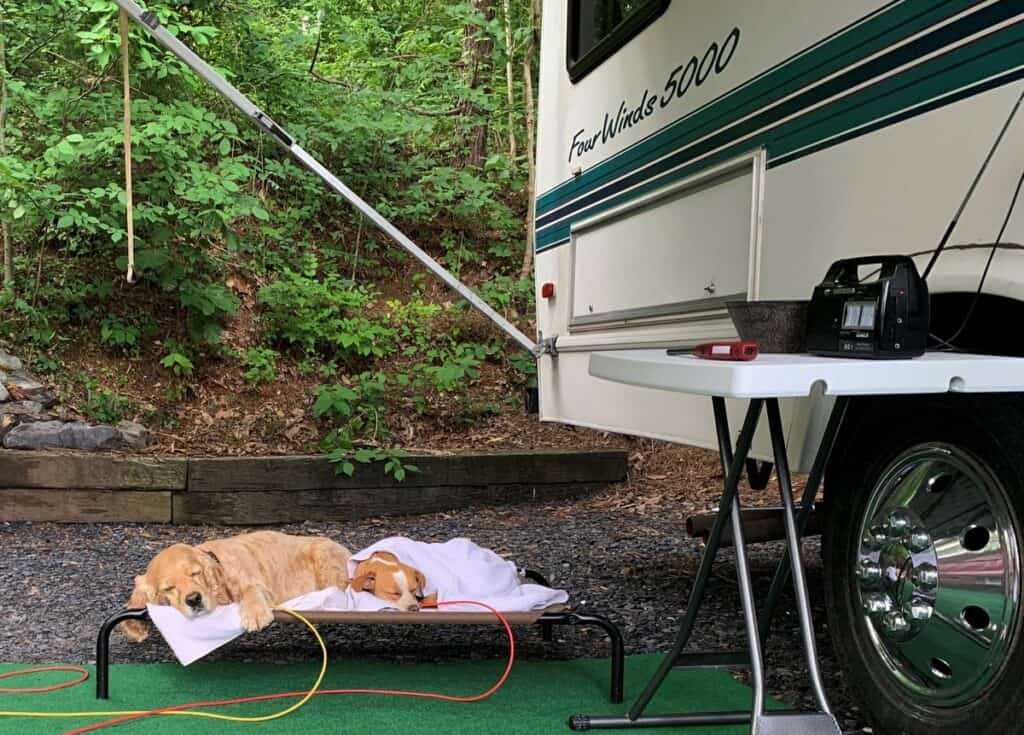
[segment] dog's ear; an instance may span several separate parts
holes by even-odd
[[[357,592],[362,591],[375,592],[375,572],[370,571],[365,573],[357,575],[351,582],[352,589]]]
[[[231,604],[235,599],[228,583],[221,563],[206,553],[199,550],[199,559],[203,572],[203,576],[217,605]]]
[[[426,584],[426,580],[424,575],[421,571],[417,570],[415,571],[416,591],[416,596],[422,598],[424,595],[424,591]]]
[[[148,604],[156,601],[156,592],[155,588],[146,575],[137,575],[134,580],[134,587],[127,606],[131,609],[143,609]],[[146,639],[150,632],[150,626],[143,621],[133,621],[124,621],[120,626],[121,631],[130,641],[140,642]]]

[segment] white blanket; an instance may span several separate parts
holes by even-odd
[[[488,604],[502,612],[522,612],[540,610],[569,601],[567,592],[521,582],[514,564],[466,539],[456,539],[440,544],[430,544],[392,536],[352,555],[349,572],[351,577],[358,561],[368,558],[374,551],[391,551],[403,562],[422,571],[427,579],[424,595],[437,594],[439,602],[468,599]],[[238,604],[222,605],[210,613],[193,619],[187,618],[173,607],[149,605],[148,610],[151,619],[183,665],[188,665],[244,633]],[[333,587],[297,597],[280,605],[298,611],[360,611],[395,610],[369,592],[355,592],[350,588],[343,590]],[[422,616],[453,611],[487,611],[473,605],[452,605],[433,610],[421,611]]]

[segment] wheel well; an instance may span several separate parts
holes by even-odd
[[[1024,344],[1008,338],[1007,327],[1011,325],[1024,323],[1024,302],[1003,296],[982,293],[978,298],[978,302],[968,322],[954,344],[963,351],[1019,357],[1024,356]],[[949,339],[959,330],[976,294],[967,292],[933,293],[931,300],[930,333],[944,339]]]

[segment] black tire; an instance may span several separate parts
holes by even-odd
[[[998,673],[986,683],[984,689],[965,702],[942,706],[902,686],[877,649],[865,642],[870,624],[865,619],[858,591],[855,564],[861,552],[861,527],[872,490],[888,467],[918,446],[933,443],[955,447],[974,458],[1002,487],[1013,530],[1018,540],[1024,511],[1024,486],[1021,475],[1024,464],[1024,399],[1017,395],[946,395],[875,399],[852,405],[850,420],[844,429],[828,472],[826,494],[827,523],[823,536],[826,596],[831,634],[849,686],[875,732],[886,735],[966,735],[970,733],[1024,733],[1024,707],[1021,696],[1024,671],[1020,602],[1006,629],[1012,632]]]

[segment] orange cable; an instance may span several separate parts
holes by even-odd
[[[0,674],[0,680],[30,675],[39,673],[56,671],[76,673],[80,674],[79,678],[58,684],[48,686],[24,688],[0,688],[0,694],[29,694],[50,692],[72,687],[84,682],[89,678],[89,672],[85,668],[74,666],[45,666]]]
[[[491,696],[503,686],[511,671],[515,660],[515,642],[511,626],[503,614],[489,605],[477,601],[462,600],[427,604],[422,607],[436,607],[461,604],[474,605],[485,608],[495,615],[504,625],[509,642],[509,658],[504,671],[496,683],[483,693],[469,696],[459,696],[428,692],[358,688],[321,690],[317,691],[315,696],[326,695],[343,695],[360,694],[413,697],[460,703],[470,703],[480,701]],[[68,731],[63,735],[83,735],[103,728],[169,712],[202,708],[216,707],[305,696],[309,691],[294,692],[259,695],[249,697],[183,704],[125,716],[85,726]]]

